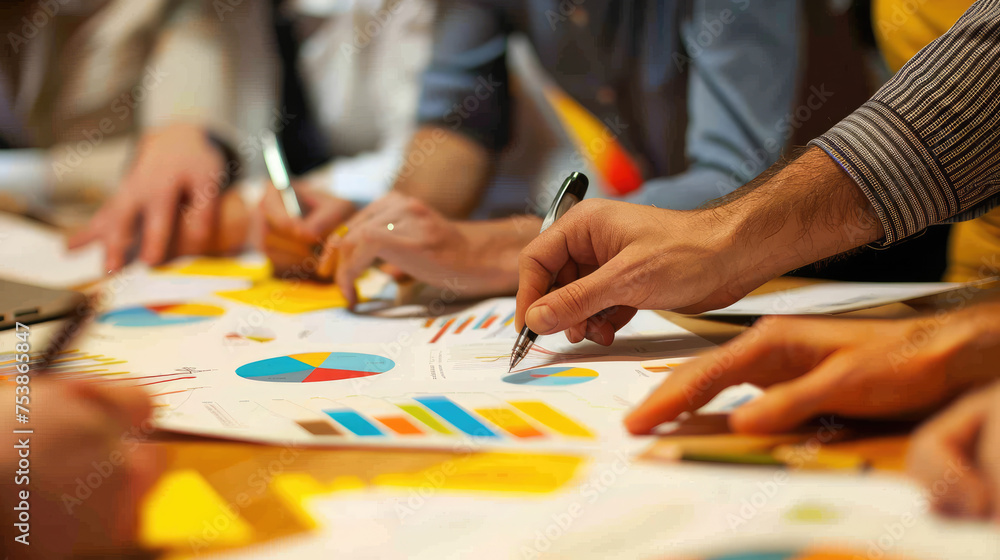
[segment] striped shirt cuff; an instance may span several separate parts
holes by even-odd
[[[822,149],[842,166],[868,198],[883,226],[886,235],[883,244],[889,245],[959,213],[959,206],[947,177],[931,151],[907,122],[888,106],[878,101],[869,101],[826,133],[809,143]]]

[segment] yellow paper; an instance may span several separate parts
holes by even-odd
[[[364,481],[357,477],[347,476],[336,477],[328,484],[321,483],[309,473],[287,473],[275,477],[272,486],[274,490],[295,512],[307,525],[315,527],[316,524],[312,517],[305,509],[306,500],[315,496],[325,496],[340,492],[351,491],[360,491],[366,488]]]
[[[190,539],[211,539],[211,546],[242,546],[253,541],[253,529],[242,517],[234,513],[229,505],[196,470],[181,470],[168,473],[162,477],[146,498],[142,519],[141,540],[144,545],[151,548],[181,548],[190,546]],[[211,527],[210,534],[205,536],[206,527]]]
[[[224,277],[244,278],[254,281],[263,280],[269,278],[271,274],[271,269],[269,263],[253,264],[248,264],[237,259],[227,258],[214,258],[204,257],[197,258],[182,266],[174,268],[168,267],[159,267],[158,271],[177,274],[203,276]]]
[[[375,486],[407,487],[418,488],[431,484],[443,490],[460,491],[547,493],[556,491],[572,480],[585,461],[582,457],[550,454],[482,453],[448,460],[418,472],[386,474],[375,477],[373,481]]]
[[[218,295],[236,301],[270,310],[294,314],[348,306],[347,302],[339,288],[331,284],[321,284],[303,281],[290,281],[269,279],[257,283],[249,289],[219,292]]]

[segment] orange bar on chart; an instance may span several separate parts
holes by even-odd
[[[445,323],[439,331],[430,341],[430,343],[436,343],[448,330],[454,323],[456,319],[452,318]]]
[[[476,409],[476,412],[505,431],[519,438],[525,438],[544,437],[544,434],[531,425],[514,411],[503,408],[485,408],[483,409]]]
[[[478,328],[484,329],[487,329],[496,321],[498,316],[494,315],[490,317]]]
[[[375,418],[381,423],[392,430],[394,432],[401,435],[421,435],[424,433],[407,419],[401,416],[391,417],[382,417],[376,416]]]
[[[537,401],[511,401],[510,404],[525,414],[551,429],[561,434],[573,437],[594,438],[594,434],[589,430],[543,402]]]
[[[458,328],[456,329],[454,334],[461,334],[465,329],[474,319],[474,317],[470,317],[463,322],[462,322]]]

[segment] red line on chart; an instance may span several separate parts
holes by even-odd
[[[456,320],[455,318],[452,318],[447,321],[439,331],[430,341],[430,343],[435,343],[443,336]]]
[[[151,379],[165,377],[172,377],[180,375],[185,375],[190,372],[179,372],[177,373],[155,375],[141,376],[117,379],[116,381],[127,381],[134,380]]]
[[[183,377],[179,378],[156,381],[148,383],[140,384],[137,386],[145,386],[174,381],[189,379],[196,379],[198,378],[193,376],[191,377]]]
[[[156,397],[167,396],[167,395],[183,393],[188,391],[191,389],[186,389],[184,390],[167,392],[150,395],[150,397]]]

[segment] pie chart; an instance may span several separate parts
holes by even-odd
[[[504,377],[502,381],[513,384],[547,386],[555,386],[579,384],[590,381],[598,377],[598,373],[590,369],[571,367],[547,367],[520,372]]]
[[[258,381],[293,383],[331,381],[359,378],[380,374],[391,370],[395,364],[392,360],[380,356],[367,354],[335,352],[318,352],[297,354],[272,358],[254,362],[239,367],[236,371],[237,375],[249,380]]]
[[[195,303],[168,303],[163,304],[128,307],[109,312],[101,316],[98,322],[123,327],[152,327],[191,324],[209,320],[222,316],[226,310],[219,306]]]

